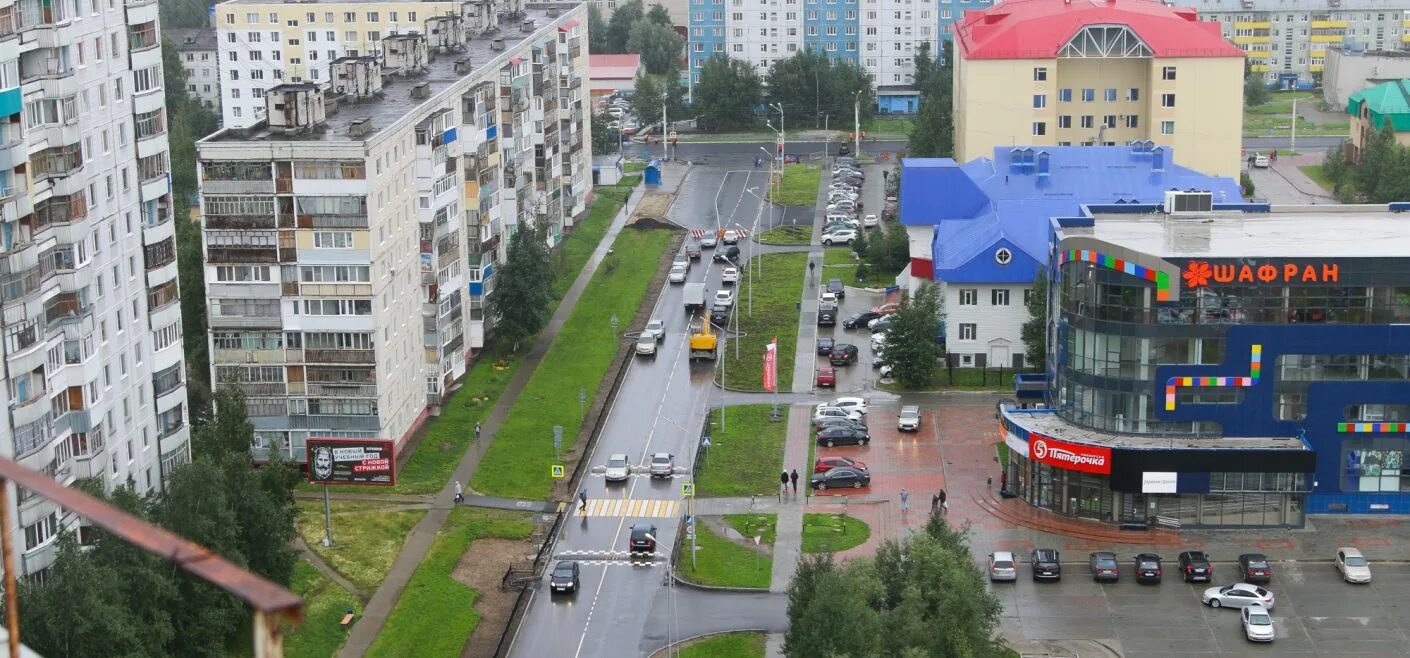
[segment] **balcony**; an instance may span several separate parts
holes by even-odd
[[[277,249],[272,246],[226,246],[216,247],[212,246],[207,248],[207,262],[212,263],[274,263],[279,262]]]
[[[33,168],[33,172],[37,181],[53,177],[68,177],[81,169],[83,161],[82,148],[80,144],[73,144],[44,149],[30,157]]]
[[[256,363],[269,364],[285,363],[286,359],[286,351],[277,349],[215,349],[212,356],[215,364],[252,364]]]
[[[129,48],[132,52],[137,52],[160,46],[160,36],[157,31],[156,24],[154,21],[130,27],[128,44]]]
[[[147,271],[151,271],[165,266],[175,261],[175,251],[173,238],[168,238],[159,242],[144,247],[144,259]]]
[[[330,364],[375,364],[375,350],[342,350],[308,349],[305,353],[305,362],[311,364],[325,363]]]
[[[246,396],[255,397],[281,396],[287,394],[287,385],[282,382],[226,382],[217,384],[217,388],[230,389],[237,389],[243,391]]]
[[[171,304],[179,301],[177,282],[174,279],[153,288],[148,291],[148,307],[149,313],[153,313]]]
[[[378,396],[378,389],[376,385],[370,384],[355,384],[307,382],[308,395],[330,397],[370,397],[374,398]]]
[[[75,322],[81,319],[91,311],[91,307],[78,291],[61,294],[49,300],[46,305],[44,315],[46,324],[51,330],[56,323],[62,323]]]

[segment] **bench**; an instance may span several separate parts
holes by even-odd
[[[348,611],[342,618],[340,622],[340,626],[345,629],[350,628],[355,618],[355,613]]]

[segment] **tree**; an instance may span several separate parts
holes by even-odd
[[[892,374],[904,387],[914,389],[924,388],[933,382],[937,365],[944,352],[938,341],[940,330],[940,304],[939,287],[927,280],[911,296],[904,300],[887,334],[885,350],[885,361],[892,366]]]
[[[662,108],[664,103],[670,117],[677,119],[683,118],[685,90],[675,75],[661,76],[654,76],[643,73],[638,76],[632,101],[633,110],[643,125],[648,125],[662,120]]]
[[[618,5],[608,22],[605,43],[607,49],[606,53],[612,54],[625,53],[632,26],[644,17],[643,0],[630,0]]]
[[[701,69],[699,82],[695,85],[692,106],[697,114],[700,128],[707,131],[739,129],[756,125],[758,120],[755,110],[763,101],[763,83],[755,68],[747,61],[716,54],[705,61]]]
[[[917,157],[947,157],[954,153],[954,131],[952,97],[952,81],[953,71],[950,64],[953,60],[951,42],[945,41],[941,60],[931,60],[927,44],[913,57],[916,69],[916,84],[921,96],[917,117],[910,134],[909,153]]]
[[[608,128],[609,121],[604,113],[594,112],[592,116],[591,130],[592,134],[592,154],[599,155],[613,153],[618,150],[618,131]]]
[[[1271,95],[1262,74],[1254,72],[1247,72],[1244,87],[1244,101],[1245,105],[1250,107],[1262,105],[1270,101]]]
[[[863,68],[846,60],[833,63],[825,53],[820,51],[803,50],[788,58],[777,60],[770,66],[767,77],[767,102],[781,104],[785,112],[785,126],[815,124],[821,127],[824,114],[845,118],[844,124],[851,121],[854,100],[860,102],[860,117],[864,122],[874,114],[875,94],[872,80]]]
[[[869,264],[880,272],[891,273],[900,272],[910,263],[909,248],[909,237],[903,226],[895,225],[888,228],[884,227],[878,230],[870,239],[866,248],[865,258]]]
[[[610,54],[609,35],[609,23],[604,19],[597,3],[588,3],[588,22],[589,54]]]
[[[1040,268],[1032,285],[1027,306],[1029,317],[1022,326],[1020,335],[1025,348],[1025,363],[1030,370],[1046,371],[1047,342],[1047,301],[1048,283],[1046,272]]]
[[[1363,142],[1360,160],[1352,175],[1352,180],[1357,191],[1368,201],[1375,203],[1382,202],[1379,196],[1383,178],[1394,173],[1397,145],[1392,128],[1388,123],[1383,129],[1370,132]]]
[[[663,26],[674,29],[674,26],[668,10],[661,3],[655,3],[650,8],[645,15],[645,19],[654,24]]]
[[[671,26],[654,22],[646,17],[631,25],[626,46],[626,52],[639,53],[642,67],[648,74],[664,76],[676,73],[678,60],[684,47],[684,41]]]
[[[1351,166],[1347,160],[1344,147],[1340,144],[1329,148],[1325,154],[1321,170],[1324,177],[1333,183],[1330,192],[1345,202],[1351,200],[1351,191],[1346,184],[1350,174]]]
[[[537,334],[546,324],[550,316],[550,307],[553,300],[551,257],[544,228],[531,224],[521,224],[511,237],[507,249],[507,257],[499,273],[503,274],[488,300],[491,314],[495,319],[495,332],[508,341],[516,352],[521,341]]]

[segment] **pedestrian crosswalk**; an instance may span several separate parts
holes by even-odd
[[[634,552],[615,550],[569,550],[554,554],[554,560],[572,560],[584,563],[596,563],[596,562],[617,564],[631,561],[646,562],[667,559],[667,554],[659,552]]]
[[[597,517],[671,518],[679,513],[679,501],[671,500],[628,499],[588,499],[585,506],[574,507],[578,516]]]
[[[693,237],[698,240],[706,235],[707,231],[706,229],[692,229],[690,232]],[[749,229],[739,228],[733,230],[742,238],[747,238],[749,234]],[[718,237],[722,237],[723,230],[719,231],[709,231],[717,234]]]
[[[672,479],[681,478],[687,478],[691,476],[687,473],[674,473],[669,476],[654,476],[647,472],[635,472],[629,473],[628,477],[635,478],[659,478],[664,479],[668,478]],[[605,477],[605,473],[595,473],[588,473],[588,477]]]

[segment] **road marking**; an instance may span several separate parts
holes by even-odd
[[[680,502],[676,500],[638,499],[589,499],[585,508],[577,508],[576,515],[580,517],[613,517],[636,518],[671,518],[678,515]]]

